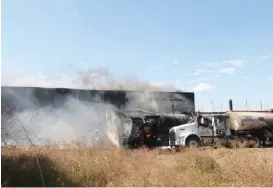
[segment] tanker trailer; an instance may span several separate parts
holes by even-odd
[[[169,132],[170,128],[187,123],[189,120],[190,116],[185,114],[164,114],[160,115],[154,115],[144,116],[144,118],[138,117],[131,117],[132,121],[132,126],[131,133],[128,139],[128,143],[129,147],[134,148],[138,148],[142,146],[146,146],[151,148],[158,147],[168,146],[169,136]]]
[[[236,138],[243,139],[241,140],[248,139],[255,140],[256,142],[256,146],[262,145],[266,145],[266,143],[272,143],[273,141],[273,112],[267,111],[269,112],[263,111],[228,111],[227,113],[226,111],[227,119],[227,127],[230,131],[230,136]]]

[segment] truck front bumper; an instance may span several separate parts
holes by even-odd
[[[182,137],[178,137],[180,138],[174,141],[169,141],[169,145],[172,147],[173,146],[180,146],[178,147],[185,146],[186,145],[185,141],[185,137],[181,136]]]

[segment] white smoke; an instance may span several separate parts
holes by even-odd
[[[115,75],[106,68],[90,68],[83,71],[79,70],[73,77],[61,74],[50,76],[40,74],[36,77],[12,75],[13,74],[6,74],[2,75],[1,86],[16,86],[35,87],[58,88],[62,87],[65,88],[86,89],[101,90],[135,90],[144,91],[142,90],[151,91],[173,91],[178,89],[173,86],[166,84],[159,85],[146,81],[140,81],[135,78],[128,76],[119,76]]]
[[[47,139],[50,142],[55,142],[63,140],[68,141],[83,139],[90,144],[99,139],[106,138],[119,148],[121,144],[123,135],[130,133],[130,128],[121,126],[124,121],[118,114],[118,110],[111,105],[103,102],[99,99],[95,102],[83,102],[74,97],[68,97],[62,105],[57,107],[51,106],[42,106],[33,100],[33,93],[15,93],[10,91],[9,95],[13,96],[12,102],[17,108],[21,107],[23,108],[28,107],[27,109],[17,113],[8,118],[8,114],[3,114],[2,108],[2,143],[4,138],[5,143],[19,144],[23,144],[27,143],[26,133],[22,129],[23,125],[34,144],[44,144]],[[25,77],[6,76],[2,77],[2,86],[15,86],[61,88],[91,89],[102,90],[120,90],[151,91],[170,91],[170,87],[162,87],[153,85],[148,82],[142,82],[135,79],[115,76],[104,68],[97,68],[84,71],[79,71],[77,76],[73,78],[69,78],[62,75],[55,77],[48,77],[41,75],[37,78]],[[162,107],[169,111],[172,106],[170,102],[166,100],[166,104],[158,106],[157,101],[158,96],[155,96],[148,91],[144,95],[128,94],[129,99],[128,104],[124,109],[138,108],[148,110],[154,112],[162,111]]]
[[[25,132],[22,129],[22,125],[27,131],[28,135],[31,139],[31,141],[37,145],[43,145],[47,139],[52,143],[63,141],[78,141],[79,139],[84,140],[90,145],[99,139],[108,137],[109,140],[115,145],[119,147],[120,145],[120,131],[117,125],[121,125],[121,123],[114,110],[114,109],[102,103],[91,103],[79,101],[74,98],[68,98],[62,106],[56,107],[48,106],[40,108],[35,108],[28,110],[24,110],[15,114],[8,118],[5,126],[8,126],[11,130],[10,134],[5,141],[8,143],[18,145],[25,144],[21,141],[28,142]]]

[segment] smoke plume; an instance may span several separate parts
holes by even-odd
[[[129,135],[131,120],[119,115],[119,109],[108,103],[103,102],[100,98],[84,101],[79,100],[74,96],[68,96],[66,99],[60,98],[53,104],[43,106],[33,99],[33,91],[29,90],[20,92],[15,92],[11,89],[6,89],[2,94],[2,128],[1,132],[2,139],[2,143],[7,144],[28,145],[30,139],[33,144],[40,145],[62,141],[72,141],[85,140],[86,143],[91,144],[102,139],[107,140],[118,147],[120,147],[123,137]],[[41,75],[39,78],[28,78],[2,77],[2,86],[19,86],[36,87],[90,89],[101,90],[125,90],[146,91],[144,95],[128,94],[127,98],[129,99],[128,104],[123,108],[126,110],[133,108],[143,109],[154,112],[162,111],[162,108],[172,108],[166,99],[166,106],[161,104],[160,109],[157,103],[158,96],[153,95],[148,91],[174,91],[173,86],[161,88],[148,83],[150,82],[142,82],[135,79],[115,76],[108,69],[102,68],[98,68],[85,71],[79,71],[76,77],[72,79],[64,76],[50,78]]]

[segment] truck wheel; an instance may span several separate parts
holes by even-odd
[[[195,137],[189,137],[186,142],[187,147],[191,148],[195,148],[199,147],[200,143],[200,142],[199,138]]]
[[[251,146],[254,148],[259,148],[261,144],[261,142],[259,138],[258,137],[254,137],[252,140],[254,141],[251,142]]]

